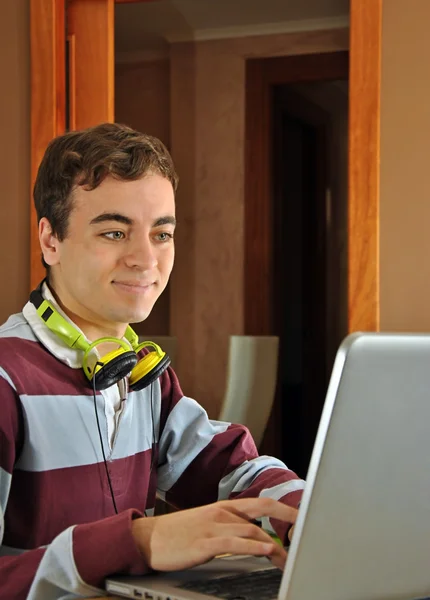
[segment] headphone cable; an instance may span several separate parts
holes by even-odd
[[[151,410],[152,432],[152,446],[151,459],[149,479],[149,484],[151,480],[152,471],[155,465],[155,453],[156,443],[155,426],[153,410],[153,383],[151,383],[151,395],[150,406]]]
[[[114,508],[116,515],[118,512],[112,485],[111,479],[108,468],[107,463],[103,442],[96,401],[96,372],[92,379],[93,398],[95,414],[101,447],[102,454],[108,482]],[[149,480],[150,484],[153,469],[155,465],[156,443],[155,424],[153,410],[153,383],[151,383],[151,398],[150,403],[152,427],[152,447]],[[104,366],[103,363],[97,363],[96,365]],[[146,517],[147,515],[146,509],[144,513]]]
[[[106,472],[108,482],[113,504],[116,515],[118,512],[114,494],[106,458],[101,431],[99,419],[96,402],[96,375],[95,373],[92,379],[93,383],[93,396],[94,406],[97,424],[101,446],[102,454]],[[102,366],[103,366],[103,363],[97,363]]]

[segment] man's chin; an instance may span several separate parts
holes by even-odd
[[[149,314],[148,314],[144,316],[139,318],[140,317],[134,317],[128,320],[127,323],[131,325],[137,324],[142,322],[146,320],[148,318]]]
[[[135,324],[140,323],[146,320],[149,316],[151,312],[151,309],[147,309],[145,310],[137,310],[132,312],[128,312],[127,315],[127,319],[123,322],[126,322],[130,324]]]

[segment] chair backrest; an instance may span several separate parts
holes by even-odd
[[[261,443],[271,411],[275,394],[277,379],[279,338],[275,336],[243,336],[235,335],[230,337],[229,358],[227,380],[227,387],[220,413],[219,420],[242,424],[248,427],[258,448]]]
[[[177,338],[173,336],[155,335],[157,336],[152,335],[146,336],[142,335],[138,337],[140,342],[147,341],[151,341],[155,343],[160,346],[163,351],[170,357],[171,361],[171,365],[174,370],[177,356]]]

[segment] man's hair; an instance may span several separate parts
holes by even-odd
[[[169,180],[176,192],[178,179],[171,156],[161,141],[152,136],[140,133],[127,126],[113,123],[105,123],[84,130],[69,132],[52,140],[46,150],[38,170],[33,193],[38,222],[43,217],[47,217],[53,232],[60,241],[64,240],[67,234],[70,213],[73,207],[73,191],[76,186],[84,186],[86,190],[92,190],[98,187],[107,176],[126,181],[136,180],[148,174],[158,174]]]

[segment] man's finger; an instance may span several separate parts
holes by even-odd
[[[264,516],[292,523],[296,522],[297,509],[288,506],[275,500],[268,498],[247,498],[220,502],[224,507],[240,516],[244,519],[249,520],[264,517]]]
[[[273,538],[261,528],[250,523],[244,522],[239,523],[217,524],[213,530],[213,534],[219,537],[225,537],[229,536],[234,537],[241,537],[255,540],[270,544],[273,543]]]
[[[280,568],[283,568],[287,555],[284,549],[274,542],[265,542],[239,537],[222,536],[218,537],[207,538],[199,542],[200,547],[199,552],[201,556],[205,555],[206,560],[223,554],[265,556],[271,559],[274,564]]]

